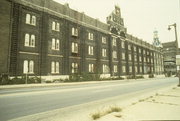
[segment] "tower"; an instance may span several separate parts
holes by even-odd
[[[160,41],[159,42],[158,31],[156,30],[152,33],[154,33],[153,38],[153,45],[157,47],[162,47],[162,45]]]

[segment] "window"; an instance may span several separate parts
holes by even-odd
[[[36,17],[34,16],[32,16],[32,19],[31,24],[35,26],[36,24]]]
[[[146,51],[144,49],[143,54],[146,54]]]
[[[52,30],[55,30],[56,27],[54,26],[56,26],[54,20],[52,23]]]
[[[24,62],[23,69],[23,73],[27,74],[28,72],[28,61],[26,59]]]
[[[137,74],[138,71],[137,66],[135,66],[135,71]]]
[[[103,64],[103,73],[108,73],[109,71],[109,69],[107,65],[105,64]]]
[[[149,62],[149,58],[147,58],[147,62]]]
[[[29,63],[29,73],[33,73],[34,71],[34,61],[31,60]]]
[[[25,44],[23,45],[28,46],[29,46],[29,38],[30,40],[29,34],[25,34]]]
[[[132,72],[132,66],[129,66],[129,72]]]
[[[123,51],[122,55],[122,59],[125,60],[125,53]]]
[[[24,46],[29,47],[35,47],[35,35],[32,34],[31,37],[27,32],[25,35],[25,39]]]
[[[102,43],[105,44],[107,43],[106,37],[102,37]]]
[[[124,66],[122,66],[122,71],[123,73],[126,72],[126,67]]]
[[[114,73],[117,73],[117,65],[114,65]]]
[[[125,48],[125,42],[123,40],[121,43],[121,47],[124,48]]]
[[[134,61],[137,61],[137,55],[134,55]]]
[[[150,56],[153,56],[153,52],[150,52]]]
[[[102,56],[105,57],[107,56],[107,52],[106,49],[102,49]]]
[[[88,32],[90,33],[88,33],[88,38],[89,40],[93,40],[93,33]]]
[[[55,30],[58,31],[60,30],[60,26],[58,22],[56,22],[56,26]]]
[[[59,39],[52,38],[52,50],[59,50],[60,46],[59,48],[60,44]]]
[[[34,73],[34,61],[33,60],[27,61],[29,60],[24,60],[23,71],[24,74],[30,73]]]
[[[78,43],[72,42],[72,53],[78,53]]]
[[[142,57],[140,55],[139,57],[139,61],[141,62],[142,61]]]
[[[147,55],[149,55],[149,51],[147,51]]]
[[[30,14],[26,14],[26,24],[30,24],[31,18]]]
[[[149,55],[149,51],[147,51],[147,55]]]
[[[117,58],[117,51],[113,51],[113,58]]]
[[[78,29],[73,27],[72,30],[72,35],[74,36],[78,36]]]
[[[36,16],[28,14],[26,14],[26,22],[24,23],[36,26]]]
[[[55,62],[53,62],[55,61],[51,62],[51,73],[55,73]]]
[[[52,61],[51,64],[51,73],[59,73],[59,62]]]
[[[136,51],[136,47],[134,45],[134,51]]]
[[[58,40],[57,38],[56,43],[55,49],[58,50],[59,50],[59,38]]]
[[[57,31],[61,30],[60,29],[60,24],[57,22],[53,21],[52,24],[52,30]]]
[[[142,73],[142,66],[138,67],[140,68],[140,73]]]
[[[117,45],[116,40],[115,36],[114,38],[113,36],[112,42],[113,46],[116,46]]]
[[[88,46],[88,53],[89,55],[93,55],[94,54],[93,47],[94,46]]]
[[[131,45],[128,45],[128,50],[131,50]]]
[[[89,72],[93,73],[94,71],[94,64],[89,64]]]
[[[131,55],[130,53],[128,56],[130,61],[131,59],[132,61]]]
[[[56,62],[56,73],[59,73],[59,62]]]
[[[141,49],[139,47],[139,53],[141,53]]]
[[[72,73],[78,73],[78,64],[76,63],[72,63],[72,68],[71,69]]]
[[[144,62],[146,62],[146,57],[144,57]]]
[[[52,49],[55,50],[55,47],[56,43],[55,45],[56,41],[55,38],[52,38]]]
[[[35,35],[31,35],[31,39],[30,44],[31,47],[35,47]]]

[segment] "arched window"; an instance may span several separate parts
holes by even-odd
[[[29,34],[25,34],[25,41],[24,46],[29,46],[30,45],[29,40]]]
[[[31,35],[31,39],[30,44],[31,47],[35,47],[35,35]]]
[[[59,50],[59,45],[60,47],[59,40],[60,39],[57,39],[56,42],[56,50]]]
[[[30,17],[31,19],[30,15],[31,14],[26,14],[26,24],[30,24]]]
[[[52,25],[52,30],[55,30],[55,22],[53,20]]]
[[[55,62],[53,60],[51,63],[51,73],[55,73]]]
[[[32,19],[31,24],[35,26],[36,24],[36,16],[32,16]]]
[[[56,47],[55,42],[55,38],[52,38],[52,49],[55,50],[55,45]]]
[[[56,73],[59,73],[59,62],[56,62]]]
[[[75,28],[73,26],[72,31],[72,35],[75,35]]]
[[[56,31],[59,31],[60,30],[60,26],[58,22],[56,25]]]
[[[29,63],[29,73],[34,73],[34,61],[31,60]]]
[[[28,73],[28,61],[26,60],[24,60],[23,69],[23,73],[26,74]]]

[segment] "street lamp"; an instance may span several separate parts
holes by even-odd
[[[171,30],[171,27],[174,27],[175,31],[175,40],[177,44],[177,49],[178,47],[178,43],[177,32],[176,23],[175,23],[171,25],[168,25],[168,30]],[[177,51],[176,52],[177,54]]]
[[[171,25],[168,25],[168,30],[171,30],[171,27],[174,27],[175,32],[175,36],[176,48],[176,55],[178,55],[178,41],[177,32],[176,23],[175,23]],[[177,86],[180,86],[180,70],[177,70],[179,79],[179,85]],[[176,63],[177,67],[178,66],[180,66],[180,65],[178,65],[177,66],[177,62]]]

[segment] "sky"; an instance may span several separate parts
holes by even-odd
[[[96,18],[105,23],[106,23],[106,17],[110,15],[110,13],[114,10],[114,6],[117,5],[121,8],[121,15],[123,19],[124,17],[124,24],[127,29],[128,34],[131,34],[152,44],[153,40],[153,31],[156,30],[158,31],[159,40],[163,43],[165,42],[174,41],[175,39],[175,34],[173,26],[170,31],[167,29],[169,24],[170,25],[175,23],[177,24],[177,28],[179,44],[180,46],[180,0],[53,0],[62,4],[67,3],[68,3],[70,8],[77,10],[80,12],[84,12],[85,14],[94,18]]]

